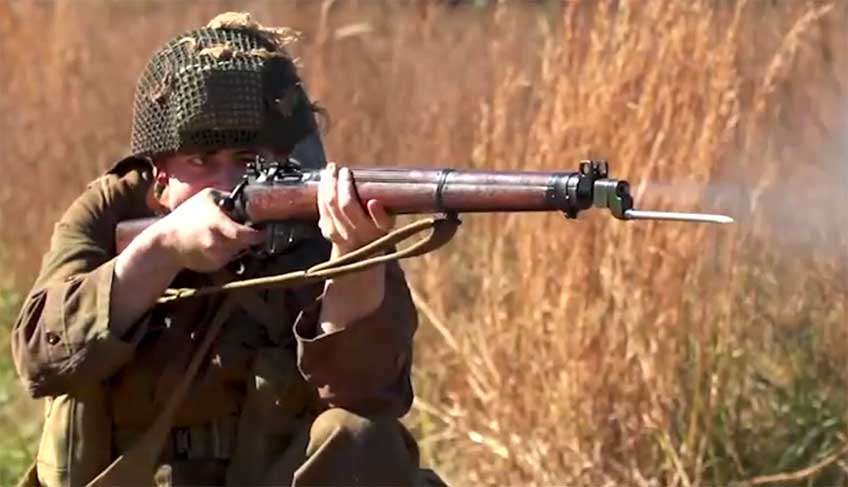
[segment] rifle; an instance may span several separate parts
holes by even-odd
[[[421,214],[444,213],[450,215],[479,212],[522,212],[561,211],[568,218],[576,218],[580,212],[594,207],[608,209],[613,217],[622,220],[662,220],[707,223],[732,223],[733,219],[725,215],[634,210],[629,182],[609,177],[607,161],[581,161],[577,172],[561,172],[479,171],[444,169],[377,168],[352,168],[355,191],[361,200],[378,199],[392,214]],[[270,237],[264,248],[257,250],[270,255],[282,253],[314,233],[315,223],[318,219],[317,190],[321,175],[320,170],[306,170],[293,158],[283,162],[258,159],[248,166],[244,178],[229,195],[218,202],[235,221],[268,227]],[[155,218],[119,222],[116,232],[117,251],[123,250],[133,238],[154,222]]]
[[[450,239],[458,224],[455,214],[473,212],[503,212],[562,211],[567,218],[576,218],[580,212],[593,207],[608,209],[615,218],[623,220],[668,220],[692,222],[732,223],[731,217],[708,214],[646,211],[634,210],[628,182],[608,177],[608,164],[604,161],[582,161],[577,172],[507,172],[440,169],[352,168],[354,187],[361,200],[376,199],[382,202],[389,212],[398,214],[446,213],[447,219],[421,221],[428,225],[408,225],[354,252],[305,270],[274,277],[274,286],[292,286],[320,280],[388,260],[418,255],[438,247]],[[282,162],[257,160],[248,167],[244,178],[229,195],[221,198],[218,203],[235,221],[268,227],[269,238],[259,254],[277,254],[316,234],[317,208],[317,190],[321,175],[320,170],[305,170],[294,158]],[[152,472],[171,426],[176,409],[180,405],[220,329],[234,305],[234,295],[227,295],[191,361],[185,375],[150,428],[131,449],[125,452],[87,486],[142,485]],[[118,223],[115,247],[120,251],[156,219],[143,219]],[[433,232],[428,240],[388,255],[367,258],[379,247],[389,246],[424,228],[431,228]],[[270,284],[264,278],[232,282],[211,292]],[[170,290],[160,302],[203,294],[205,290]]]

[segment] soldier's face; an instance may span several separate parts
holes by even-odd
[[[161,204],[172,210],[198,192],[206,188],[211,188],[226,192],[230,192],[242,178],[247,164],[254,161],[257,155],[268,157],[277,156],[273,152],[262,148],[249,149],[226,149],[203,153],[189,154],[178,153],[164,157],[156,161],[156,182],[165,189],[159,200]]]

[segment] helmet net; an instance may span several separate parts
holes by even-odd
[[[204,27],[178,36],[153,55],[138,82],[134,100],[131,145],[132,155],[153,157],[164,153],[210,151],[224,148],[266,146],[288,154],[296,143],[317,128],[313,114],[314,108],[305,94],[293,60],[284,48],[294,37],[291,31],[279,28],[265,28],[251,21],[247,14],[223,14]]]

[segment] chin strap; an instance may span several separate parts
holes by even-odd
[[[165,294],[158,302],[163,303],[194,297],[237,290],[264,288],[289,288],[324,280],[363,270],[382,263],[421,255],[440,248],[452,238],[461,222],[453,215],[419,220],[394,231],[355,251],[304,270],[274,276],[230,282],[226,284],[199,288],[168,289]],[[165,404],[159,415],[150,427],[130,449],[123,453],[108,467],[85,487],[128,486],[148,486],[163,447],[173,424],[173,418],[186,396],[200,368],[224,324],[238,304],[239,294],[229,294],[224,296],[219,308],[198,348],[194,353],[184,375]],[[428,236],[402,249],[379,255],[375,254],[392,250],[396,245],[426,230],[432,231]]]

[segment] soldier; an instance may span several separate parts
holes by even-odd
[[[45,422],[36,462],[25,480],[34,486],[86,485],[148,430],[172,392],[211,320],[221,311],[221,298],[202,298],[162,305],[154,303],[169,285],[199,285],[233,278],[227,264],[249,247],[265,240],[264,232],[232,221],[215,203],[220,192],[231,190],[255,156],[286,157],[293,152],[312,168],[324,165],[314,114],[316,108],[305,95],[294,62],[284,48],[291,38],[285,29],[262,27],[245,14],[220,14],[206,26],[175,38],[153,56],[139,81],[135,97],[130,156],[88,186],[57,223],[40,275],[28,296],[13,331],[12,348],[17,371],[31,396],[46,398]],[[416,314],[400,267],[385,265],[304,288],[241,293],[189,395],[180,407],[150,482],[159,485],[411,485],[421,483],[416,442],[397,420],[411,407],[411,342],[416,326]],[[357,248],[385,234],[394,222],[378,201],[359,202],[348,170],[329,164],[324,171],[318,197],[320,236],[303,242],[282,257],[263,263],[258,272],[267,275],[303,268]],[[118,254],[115,249],[115,227],[119,221],[158,214],[164,216]]]

